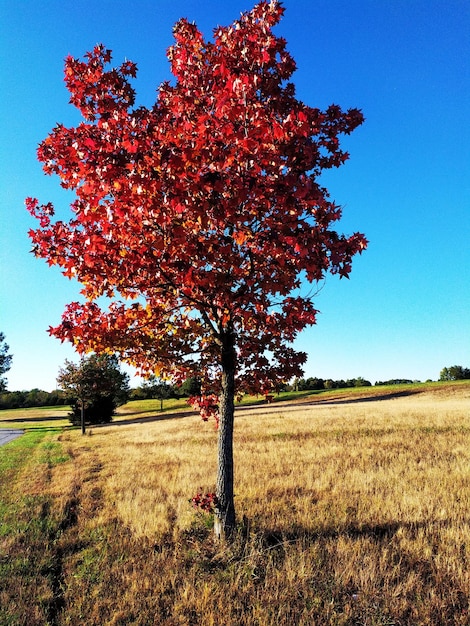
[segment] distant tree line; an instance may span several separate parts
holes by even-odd
[[[129,400],[159,399],[162,403],[164,399],[194,396],[200,394],[200,381],[196,378],[189,378],[181,386],[173,385],[153,377],[136,388],[132,388],[129,393]],[[48,392],[38,389],[34,389],[30,391],[5,391],[0,394],[0,409],[10,409],[64,405],[69,405],[70,401],[61,389]],[[297,391],[339,389],[356,387],[371,386],[371,382],[361,377],[345,380],[336,380],[311,377],[298,379],[291,384],[284,385],[280,391]],[[452,381],[470,379],[470,368],[455,365],[450,367],[446,367],[441,370],[439,381]],[[374,386],[398,385],[419,383],[421,381],[398,378],[384,381],[376,381]]]
[[[181,385],[172,385],[156,377],[152,377],[136,388],[131,389],[130,396],[130,400],[157,399],[188,397],[200,395],[201,391],[201,383],[199,379],[195,378],[189,378]]]
[[[37,407],[64,405],[70,404],[62,391],[58,390],[47,392],[36,388],[29,391],[5,391],[0,394],[0,409],[11,409]]]
[[[38,389],[34,389],[29,391],[5,391],[0,393],[0,410],[5,409],[11,409],[52,406],[68,406],[73,403],[70,394],[68,395],[60,389],[49,392]],[[162,401],[167,398],[189,397],[200,393],[200,382],[194,378],[190,378],[180,386],[172,385],[158,379],[152,379],[144,383],[139,387],[130,389],[129,394],[129,400],[158,399]]]
[[[375,386],[384,386],[395,385],[412,384],[422,382],[418,380],[402,379],[390,379],[392,380],[382,381],[377,381],[375,382]]]
[[[361,377],[345,380],[341,379],[339,380],[325,379],[314,377],[306,378],[296,379],[293,384],[284,386],[284,390],[296,391],[334,389],[371,386],[371,382]],[[462,366],[456,366],[446,367],[441,370],[439,381],[452,381],[470,379],[470,369]],[[420,383],[422,381],[400,378],[383,381],[376,381],[374,386],[382,386],[399,385]],[[429,380],[425,382],[433,382]]]
[[[284,386],[284,391],[297,391],[333,389],[360,387],[371,386],[371,382],[360,377],[354,379],[342,380],[344,379],[339,380],[325,379],[315,377],[311,377],[306,379],[303,378],[295,380],[293,384]]]
[[[466,368],[458,365],[448,367],[444,367],[441,371],[439,381],[452,381],[470,379],[470,368]]]

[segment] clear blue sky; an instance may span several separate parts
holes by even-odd
[[[285,37],[299,68],[293,77],[299,97],[311,106],[325,107],[331,103],[362,108],[367,122],[346,141],[352,157],[345,166],[323,177],[334,199],[344,207],[343,232],[363,231],[370,241],[369,249],[356,261],[349,281],[328,278],[315,303],[321,311],[317,325],[301,334],[296,346],[310,353],[305,375],[336,379],[362,376],[372,381],[394,378],[437,379],[443,366],[470,364],[470,2],[462,0],[285,0],[286,14],[276,32]],[[58,369],[75,352],[47,334],[46,328],[59,322],[65,303],[77,299],[78,287],[31,254],[27,230],[36,225],[23,206],[26,195],[53,202],[63,217],[72,198],[60,189],[58,179],[44,176],[35,156],[36,147],[57,122],[75,125],[78,120],[63,83],[63,59],[69,54],[80,57],[100,41],[113,50],[115,63],[119,64],[126,58],[137,62],[139,70],[136,86],[139,104],[152,105],[156,86],[170,77],[165,51],[172,41],[171,27],[182,15],[195,21],[208,37],[215,26],[228,24],[253,5],[249,0],[47,0],[0,0],[1,51],[0,222],[0,331],[4,332],[15,359],[8,376],[9,389],[54,388]]]

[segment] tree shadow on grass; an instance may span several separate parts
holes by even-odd
[[[253,411],[260,415],[279,411],[283,409],[296,410],[303,410],[317,406],[351,404],[363,402],[384,401],[416,394],[421,392],[417,390],[406,390],[376,395],[372,394],[355,398],[322,399],[308,400],[275,402],[271,404],[253,404],[236,406],[235,411],[235,415],[240,412]],[[198,412],[188,409],[181,411],[167,412],[148,415],[148,411],[138,411],[126,413],[124,419],[118,419],[106,424],[95,425],[92,427],[118,426],[122,425],[143,424],[167,420],[198,416]]]
[[[383,401],[406,397],[418,394],[422,392],[418,390],[401,390],[401,391],[379,394],[373,394],[361,396],[354,398],[351,397],[342,399],[342,398],[331,399],[325,398],[326,399],[318,398],[317,400],[306,403],[309,405],[314,405],[319,404],[323,406],[326,405],[330,405],[353,404],[366,402]]]
[[[62,421],[67,419],[67,414],[62,416],[56,416],[34,417],[26,417],[14,418],[0,419],[0,423],[19,423],[17,422],[26,423],[33,423],[49,421],[58,421],[62,420]]]
[[[126,413],[124,419],[119,419],[120,413],[113,417],[118,419],[108,423],[98,424],[92,424],[86,423],[87,427],[97,428],[98,427],[115,426],[135,424],[142,424],[172,419],[176,419],[198,415],[197,411],[188,410],[184,411],[159,413],[152,415],[148,415],[148,411],[138,411],[130,413]],[[27,424],[39,424],[43,422],[63,421],[68,419],[67,415],[63,416],[43,417],[31,417],[11,418],[0,420],[0,423],[18,423],[25,424],[25,430],[30,430],[43,429],[48,428],[43,426],[30,426]],[[76,428],[76,426],[71,425],[65,425],[61,428]],[[50,427],[52,430],[54,427]]]
[[[197,411],[187,410],[185,411],[170,412],[151,415],[145,415],[149,412],[144,411],[131,413],[126,413],[126,415],[135,416],[132,417],[109,422],[110,423],[92,425],[93,428],[101,428],[105,427],[138,424],[147,424],[155,422],[176,419],[180,419],[186,417],[193,417],[198,415]],[[135,417],[139,415],[143,415],[140,417]]]
[[[235,412],[255,411],[260,413],[278,411],[283,408],[302,410],[306,407],[363,403],[363,402],[384,401],[419,394],[420,390],[413,389],[375,395],[373,394],[356,397],[340,398],[327,398],[323,399],[316,395],[314,400],[304,399],[289,401],[275,401],[271,404],[257,402],[252,404],[236,406]],[[157,413],[148,416],[148,411],[125,412],[125,419],[118,419],[109,423],[94,426],[127,425],[141,423],[148,423],[171,419],[176,419],[199,415],[194,411],[190,409],[181,411]],[[0,419],[0,423],[37,423],[47,421],[60,421],[68,418],[67,414],[61,416],[27,417]],[[117,413],[118,418],[122,415]]]
[[[455,521],[447,519],[446,520],[401,522],[395,521],[386,522],[381,524],[359,524],[351,523],[339,528],[327,528],[315,531],[298,526],[288,531],[272,529],[262,529],[258,530],[264,546],[271,549],[293,543],[316,543],[323,540],[336,540],[340,538],[360,539],[365,538],[374,540],[378,542],[386,541],[388,543],[400,531],[405,531],[411,539],[415,539],[420,530],[429,527],[435,529],[450,528]]]
[[[296,401],[282,401],[262,404],[237,406],[236,412],[252,411],[260,415],[270,414],[287,409],[290,411],[303,411],[306,409],[312,409],[316,407],[348,405],[378,401],[379,402],[401,398],[422,393],[418,390],[406,390],[389,393],[364,395],[357,397],[337,398],[321,398],[315,395],[315,399],[307,399]]]

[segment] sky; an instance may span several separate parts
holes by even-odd
[[[285,15],[275,32],[286,39],[298,68],[293,78],[298,97],[310,106],[324,108],[333,103],[362,109],[367,121],[343,142],[352,157],[342,168],[324,174],[321,181],[344,211],[338,229],[343,233],[364,232],[370,243],[363,255],[354,259],[350,280],[327,277],[314,301],[321,313],[316,325],[300,333],[295,346],[309,354],[304,376],[340,379],[363,377],[372,382],[394,379],[437,380],[443,367],[470,363],[470,2],[462,0],[284,0]],[[59,323],[65,304],[77,299],[79,286],[31,254],[27,231],[36,225],[23,206],[26,196],[37,197],[41,203],[52,201],[63,216],[74,197],[60,188],[58,178],[45,176],[36,157],[36,148],[58,122],[76,126],[80,116],[69,103],[63,80],[63,59],[70,54],[78,58],[100,42],[112,50],[115,65],[129,59],[138,64],[137,104],[152,106],[158,84],[171,78],[165,53],[172,40],[172,25],[182,16],[196,23],[208,39],[217,25],[227,25],[253,6],[254,0],[78,0],[0,0],[0,325],[14,358],[7,376],[9,390],[55,389],[58,371],[66,359],[78,360],[71,346],[49,336],[46,329]]]

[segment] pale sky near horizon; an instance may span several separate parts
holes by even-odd
[[[467,0],[285,0],[286,13],[275,33],[284,36],[299,68],[293,77],[298,97],[309,105],[323,108],[334,102],[344,108],[361,107],[367,121],[345,141],[352,157],[344,166],[322,177],[332,196],[345,209],[339,232],[363,231],[370,242],[368,250],[354,261],[350,281],[328,277],[314,304],[321,312],[316,325],[301,334],[295,346],[310,354],[304,375],[333,379],[363,377],[372,382],[394,378],[438,379],[441,368],[455,364],[470,367],[470,4]],[[131,3],[118,0],[0,0],[0,115],[0,327],[13,355],[13,365],[7,376],[9,390],[40,388],[52,391],[59,368],[66,358],[76,359],[73,349],[46,334],[49,325],[57,325],[66,303],[77,299],[79,287],[29,253],[28,230],[36,225],[23,206],[27,195],[53,202],[62,219],[73,197],[60,189],[58,178],[45,177],[35,156],[36,147],[58,122],[74,126],[80,119],[71,105],[63,81],[63,59],[69,54],[79,58],[99,41],[113,51],[113,62],[118,65],[127,58],[137,63],[137,104],[152,105],[157,85],[171,77],[165,51],[172,42],[172,25],[182,16],[194,21],[208,38],[216,25],[227,25],[255,3],[248,0],[135,0]]]

